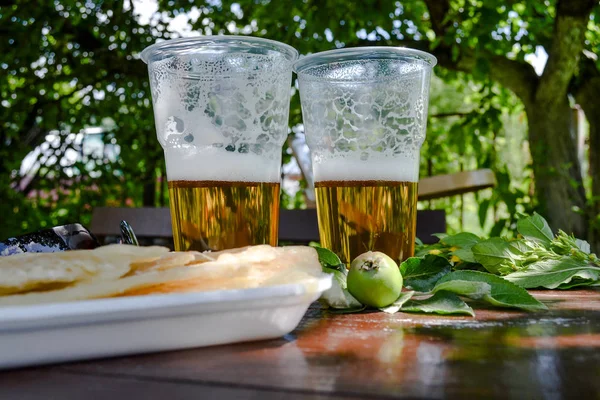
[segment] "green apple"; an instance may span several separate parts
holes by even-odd
[[[401,292],[403,281],[399,268],[395,261],[383,253],[370,251],[360,255],[353,260],[351,264],[347,279],[347,287],[350,293],[359,301],[363,304],[374,307],[379,308],[385,307],[393,303],[399,296]]]

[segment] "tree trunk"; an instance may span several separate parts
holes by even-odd
[[[589,140],[589,174],[592,180],[592,192],[591,203],[589,208],[590,214],[590,230],[588,236],[588,240],[596,253],[600,253],[600,113],[596,110],[600,110],[600,103],[595,109],[596,112],[591,114],[588,120],[590,125]]]
[[[591,201],[588,209],[589,215],[590,227],[588,235],[588,240],[592,247],[593,252],[600,252],[600,112],[600,98],[597,96],[600,91],[600,73],[597,69],[594,62],[585,64],[582,70],[582,74],[587,74],[588,78],[576,93],[576,100],[583,109],[589,124],[589,169],[588,174],[591,178]]]
[[[566,97],[558,94],[554,102],[550,104],[540,101],[529,106],[527,110],[529,135],[529,144],[532,157],[537,197],[540,213],[546,217],[550,225],[555,231],[561,229],[569,233],[573,233],[578,237],[583,238],[587,237],[586,199],[576,147],[573,129],[571,125],[572,113]]]
[[[588,236],[590,244],[596,253],[600,253],[600,114],[595,112],[593,127],[590,121],[589,149],[589,170],[592,181],[592,199],[590,207],[590,217],[591,215],[590,231]],[[596,110],[600,109],[599,106]]]
[[[571,120],[572,116],[568,98],[570,83],[577,70],[580,56],[584,48],[585,34],[591,10],[598,2],[594,0],[558,0],[556,4],[556,18],[551,44],[546,49],[549,55],[543,74],[538,78],[530,64],[498,55],[488,54],[482,57],[489,61],[489,77],[515,93],[525,105],[528,121],[530,150],[532,154],[536,193],[540,211],[555,230],[562,229],[581,238],[588,237],[589,217],[582,177]],[[467,72],[474,70],[482,53],[463,48],[458,58],[454,56],[451,48],[442,44],[433,50],[441,66]],[[443,37],[446,33],[449,0],[426,0],[432,19],[432,28],[438,36]]]

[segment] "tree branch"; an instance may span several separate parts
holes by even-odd
[[[424,0],[425,3],[429,11],[432,28],[436,35],[436,36],[440,37],[444,36],[449,20],[447,17],[448,12],[450,9],[450,4],[449,0]]]
[[[431,114],[430,113],[429,118],[441,118],[460,117],[464,117],[469,115],[473,113],[469,112],[449,112],[447,113],[443,113]]]
[[[489,75],[491,79],[499,83],[516,94],[527,107],[533,103],[535,91],[539,82],[539,78],[532,65],[522,61],[512,60],[503,56],[481,53],[482,58],[489,61]],[[477,58],[474,50],[468,49],[462,50],[458,58],[453,57],[451,47],[446,45],[440,45],[434,49],[430,41],[401,40],[403,41],[390,41],[389,45],[404,46],[429,52],[436,56],[439,65],[450,70],[472,73],[476,67],[477,63]],[[367,40],[357,40],[357,43],[346,43],[347,46],[373,46],[375,42]]]
[[[488,54],[486,58],[489,60],[489,73],[491,78],[515,93],[527,107],[533,100],[533,96],[539,79],[532,66],[524,62],[509,59],[503,56],[492,55]],[[455,60],[452,54],[452,48],[446,45],[442,45],[432,51],[441,66],[446,68],[466,72],[471,72],[476,68],[477,59],[473,50],[467,51],[463,50],[459,58]],[[450,0],[424,0],[430,14],[432,27],[437,37],[443,37],[446,33],[450,19],[447,14],[450,10]]]
[[[548,104],[556,103],[556,94],[565,94],[579,62],[580,55],[584,47],[584,38],[591,11],[597,2],[593,0],[559,0],[558,4],[552,43],[549,49],[549,58],[537,89],[535,99]]]
[[[503,56],[493,55],[484,58],[489,61],[489,75],[491,79],[499,83],[516,94],[527,107],[533,102],[533,95],[539,79],[533,67],[529,64],[525,62],[509,59]],[[434,50],[434,54],[438,59],[439,64],[444,67],[453,70],[457,70],[465,72],[472,72],[476,68],[477,60],[474,51],[468,50],[462,52],[458,58],[454,61],[449,47],[439,47]]]

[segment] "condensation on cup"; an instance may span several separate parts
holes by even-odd
[[[160,42],[145,49],[140,56],[148,64],[157,136],[165,155],[175,249],[180,251],[191,250],[219,250],[259,244],[277,244],[281,166],[281,148],[287,137],[292,66],[297,57],[297,50],[282,43],[259,38],[236,36],[205,36]]]
[[[345,264],[366,250],[381,251],[400,262],[414,254],[420,149],[425,137],[431,71],[436,62],[436,58],[427,53],[411,49],[387,47],[365,47],[328,51],[304,57],[295,63],[294,69],[299,79],[299,87],[306,138],[311,153],[321,244],[337,253]]]

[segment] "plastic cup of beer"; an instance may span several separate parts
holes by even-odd
[[[287,136],[293,62],[297,59],[297,51],[288,45],[260,38],[237,36],[205,36],[165,41],[152,45],[142,52],[141,57],[148,65],[155,121],[158,139],[164,150],[175,250],[220,250],[260,244],[277,245],[282,146]]]
[[[349,263],[357,256],[369,250],[383,252],[399,262],[414,255],[420,148],[425,138],[431,70],[437,61],[431,54],[411,49],[388,47],[365,47],[335,50],[318,53],[302,58],[293,65],[299,79],[299,88],[306,139],[311,153],[321,245],[334,251],[344,263]]]

